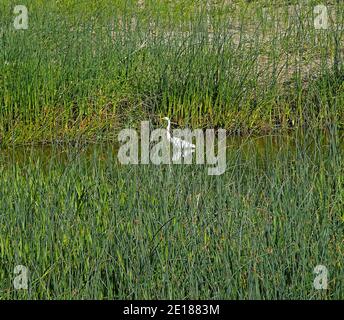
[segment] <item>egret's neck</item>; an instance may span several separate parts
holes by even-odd
[[[167,138],[170,139],[171,137],[170,131],[170,127],[171,125],[170,120],[168,120],[167,131]]]

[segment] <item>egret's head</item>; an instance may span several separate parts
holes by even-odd
[[[170,119],[168,117],[164,117],[163,120],[169,121]]]

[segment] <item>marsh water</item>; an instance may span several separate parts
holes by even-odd
[[[335,149],[339,151],[344,149],[343,132],[334,134],[330,132],[311,131],[313,132],[299,132],[279,134],[271,134],[252,136],[234,136],[228,137],[226,142],[227,154],[234,154],[239,155],[243,160],[252,159],[253,156],[263,163],[267,163],[273,160],[277,154],[281,155],[299,152],[303,152],[309,156],[327,154],[328,151]],[[0,149],[0,164],[4,165],[5,167],[15,163],[20,166],[24,166],[30,161],[38,161],[44,166],[53,163],[59,163],[63,166],[77,159],[92,159],[96,158],[101,162],[116,161],[118,152],[120,146],[118,142],[110,143],[86,144],[87,143],[69,144],[22,146],[11,147]]]

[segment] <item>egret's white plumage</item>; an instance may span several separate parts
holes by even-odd
[[[176,151],[173,156],[172,160],[174,161],[178,160],[181,156],[186,156],[194,152],[195,146],[195,145],[178,137],[172,137],[170,132],[171,122],[169,118],[167,117],[162,118],[168,122],[167,127],[167,140],[175,147]]]

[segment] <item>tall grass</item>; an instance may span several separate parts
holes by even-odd
[[[230,143],[227,161],[227,171],[221,176],[208,176],[205,166],[122,166],[117,163],[113,149],[102,146],[90,151],[54,149],[43,157],[36,151],[23,153],[1,153],[0,180],[0,299],[79,299],[83,298],[149,299],[153,298],[180,299],[340,299],[344,298],[343,271],[344,252],[343,239],[344,223],[343,208],[344,187],[343,180],[343,149],[339,147],[339,135],[331,130],[327,136],[308,132],[304,135],[243,140],[238,144]],[[14,265],[25,265],[30,270],[29,291],[13,289]],[[315,290],[313,286],[315,265],[326,265],[329,271],[328,290]]]
[[[342,68],[343,32],[335,29],[330,21],[330,30],[315,30],[313,23],[313,10],[318,1],[294,2],[289,5],[276,1],[274,5],[264,1],[183,1],[144,1],[141,7],[137,1],[118,1],[102,0],[92,4],[88,1],[22,1],[29,9],[29,29],[17,31],[13,27],[13,9],[16,1],[3,0],[0,6],[0,106],[0,139],[4,143],[49,142],[63,140],[97,139],[112,138],[115,131],[124,126],[135,126],[138,121],[160,115],[170,115],[182,125],[224,127],[234,133],[242,133],[308,125],[324,127],[333,122],[343,124],[343,77]],[[342,3],[328,5],[331,15],[335,15],[337,26],[344,25]]]
[[[344,122],[343,65],[343,3],[328,3],[330,14],[336,17],[328,30],[315,30],[313,23],[313,9],[317,1],[275,1],[273,6],[270,1],[145,1],[100,0],[95,2],[70,0],[53,1],[33,0],[21,2],[29,8],[29,29],[17,31],[13,27],[15,1],[3,0],[0,5],[0,146],[0,178],[0,299],[155,298],[282,299],[340,299],[344,297],[343,273],[344,249],[343,240],[344,172],[340,130]],[[160,115],[168,115],[181,125],[196,127],[222,127],[239,134],[294,128],[307,128],[288,136],[269,136],[265,140],[245,138],[229,146],[226,172],[219,177],[208,176],[206,166],[122,166],[116,160],[116,150],[102,145],[87,148],[82,141],[114,139],[118,130],[125,126],[137,126],[139,121],[150,119],[153,123]],[[37,150],[9,148],[12,143],[77,141],[75,148],[56,148]],[[13,286],[13,269],[17,264],[29,267],[29,290],[15,290]],[[329,269],[329,289],[324,291],[313,289],[314,267],[321,264]]]

